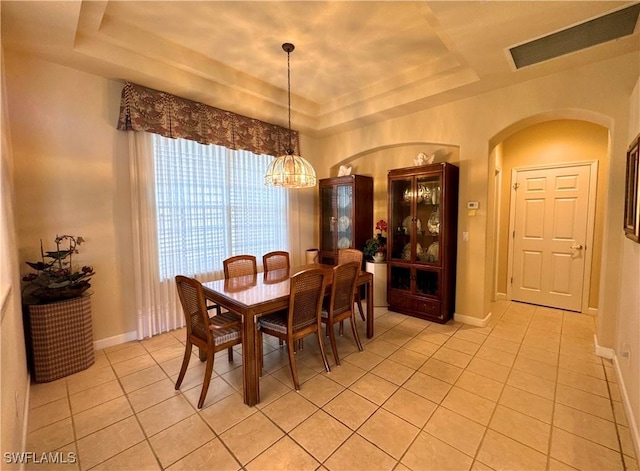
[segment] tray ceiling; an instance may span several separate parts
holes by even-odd
[[[451,1],[331,1],[327,2],[239,1],[85,1],[1,1],[2,48],[36,55],[48,60],[112,79],[127,80],[259,119],[287,125],[286,56],[280,44],[291,41],[297,47],[291,55],[292,127],[317,136],[412,112],[615,56],[640,51],[640,37],[637,26],[631,35],[520,69],[515,68],[509,49],[624,8],[636,2],[594,1],[465,2]]]

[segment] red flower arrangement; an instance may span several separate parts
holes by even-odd
[[[376,233],[373,237],[367,240],[363,249],[364,256],[370,261],[374,259],[374,254],[379,253],[386,254],[386,247],[387,239],[386,235],[388,227],[387,222],[383,220],[379,220],[376,224],[375,229]]]

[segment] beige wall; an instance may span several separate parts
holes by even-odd
[[[631,408],[628,414],[631,418],[630,429],[635,439],[636,451],[636,456],[640,456],[640,289],[639,285],[640,275],[640,244],[633,242],[624,236],[621,224],[616,232],[617,242],[622,248],[622,260],[620,270],[620,285],[617,294],[620,300],[617,312],[617,322],[616,339],[614,345],[616,353],[615,363],[621,375],[621,391]],[[630,122],[628,136],[629,144],[640,132],[640,79],[636,84],[630,102]],[[618,186],[623,187],[624,180],[618,180]],[[627,359],[621,355],[626,352],[630,353]]]
[[[11,139],[14,145],[16,220],[20,266],[22,272],[29,272],[24,260],[38,260],[40,239],[50,248],[57,233],[83,236],[87,241],[79,248],[78,263],[92,265],[97,273],[92,281],[92,298],[94,339],[99,340],[121,335],[136,329],[132,291],[131,238],[127,134],[115,129],[122,85],[116,82],[33,58],[7,53],[5,57]]]
[[[23,433],[25,422],[25,413],[28,397],[28,381],[21,304],[19,271],[14,222],[15,216],[13,173],[13,156],[8,128],[8,116],[6,106],[6,93],[3,62],[0,92],[1,110],[2,116],[0,132],[2,137],[0,163],[0,219],[3,223],[0,227],[0,297],[1,324],[0,331],[0,357],[2,361],[0,367],[0,407],[1,411],[0,438],[2,452],[20,452],[23,448]]]
[[[597,123],[611,129],[611,143],[608,156],[619,160],[626,147],[627,108],[630,92],[638,74],[629,62],[638,60],[634,55],[585,67],[581,70],[547,77],[434,108],[413,115],[386,121],[323,139],[319,151],[325,158],[325,167],[331,167],[354,156],[384,148],[419,142],[442,142],[460,149],[458,161],[460,166],[460,207],[464,208],[467,201],[478,201],[481,207],[473,218],[462,210],[459,215],[456,313],[481,320],[489,314],[490,291],[484,286],[493,279],[493,269],[487,261],[487,255],[494,252],[493,239],[487,236],[489,220],[493,220],[493,210],[489,205],[490,173],[494,172],[490,160],[490,149],[534,118],[540,121],[569,117]],[[609,247],[612,263],[604,267],[602,279],[607,291],[616,290],[619,265],[618,247]],[[616,209],[623,192],[616,187],[610,196],[605,194],[605,207],[611,209],[604,231],[619,227],[621,216]],[[603,342],[612,345],[616,321],[610,322],[606,315],[601,319],[608,327],[603,330]],[[383,164],[389,169],[404,166],[399,156],[388,155]],[[604,313],[615,312],[617,299],[608,295]],[[469,242],[464,242],[461,238],[462,232],[469,232]],[[616,177],[620,168],[617,162],[611,170]],[[606,182],[609,176],[603,175]]]
[[[509,215],[512,192],[512,170],[517,167],[527,167],[568,162],[598,162],[598,180],[596,200],[595,226],[593,243],[588,245],[592,248],[591,278],[589,298],[589,307],[597,310],[598,304],[602,242],[602,231],[604,223],[605,195],[607,190],[608,158],[608,130],[602,126],[584,121],[570,120],[553,120],[533,125],[512,135],[503,141],[501,152],[501,168],[502,174],[500,199],[498,261],[498,293],[507,293],[507,285],[509,237]]]
[[[290,247],[291,261],[292,265],[301,264],[305,264],[305,250],[312,248],[317,248],[319,243],[319,235],[316,229],[316,222],[319,216],[316,200],[318,189],[317,187],[303,189],[290,191],[290,205],[289,224],[291,237],[290,240]],[[313,151],[317,146],[317,141],[309,136],[301,135],[300,140],[301,155],[311,162],[317,172],[317,177],[322,178],[318,171],[321,169],[321,161]]]

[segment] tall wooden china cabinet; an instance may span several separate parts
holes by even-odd
[[[348,248],[354,248],[362,250],[367,239],[373,236],[373,178],[359,175],[350,175],[319,180],[320,204],[320,236],[319,263],[334,265],[337,261],[337,254],[339,249]]]
[[[458,190],[459,168],[446,162],[428,165],[390,170],[388,174],[388,200],[389,222],[387,260],[388,280],[387,299],[390,310],[445,324],[452,316],[455,308],[455,291],[457,235]]]

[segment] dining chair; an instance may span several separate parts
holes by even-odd
[[[281,269],[290,269],[289,253],[285,251],[274,251],[263,255],[263,262],[264,272],[267,273],[274,270]],[[303,348],[302,340],[301,339],[296,348]],[[283,339],[279,339],[279,345],[282,346],[284,345]]]
[[[338,252],[338,264],[343,264],[355,261],[359,263],[360,268],[362,268],[363,258],[363,252],[359,250],[355,249],[340,249]],[[361,318],[364,322],[365,320],[364,312],[363,310],[360,289],[356,287],[354,298],[354,302],[357,304]]]
[[[242,276],[257,274],[257,270],[256,257],[252,255],[238,255],[226,259],[223,262],[224,275],[225,279]]]
[[[327,284],[327,273],[325,269],[319,268],[311,268],[297,273],[291,277],[290,284],[289,309],[258,318],[258,349],[261,372],[263,363],[263,348],[262,337],[264,333],[286,341],[292,378],[295,390],[299,390],[300,386],[297,371],[295,355],[295,346],[297,341],[313,333],[316,334],[326,372],[330,372],[330,368],[326,356],[322,334],[321,312],[323,299]]]
[[[331,286],[331,292],[328,307],[322,310],[321,317],[322,321],[326,326],[327,335],[329,336],[334,358],[336,365],[340,365],[336,342],[334,325],[349,319],[356,344],[359,350],[363,350],[355,324],[354,299],[356,282],[361,266],[358,262],[353,261],[347,263],[336,265],[333,269],[333,280]]]
[[[274,251],[263,255],[263,262],[264,272],[280,269],[290,269],[289,253],[285,251]]]
[[[202,408],[205,400],[211,379],[213,368],[215,353],[227,349],[229,362],[233,362],[233,346],[237,345],[242,343],[242,321],[241,317],[230,312],[225,312],[209,317],[201,282],[191,278],[179,275],[175,279],[179,296],[185,317],[187,333],[184,358],[174,389],[179,390],[187,370],[191,356],[193,344],[200,349],[201,359],[206,360],[204,381],[198,403],[198,408]]]

